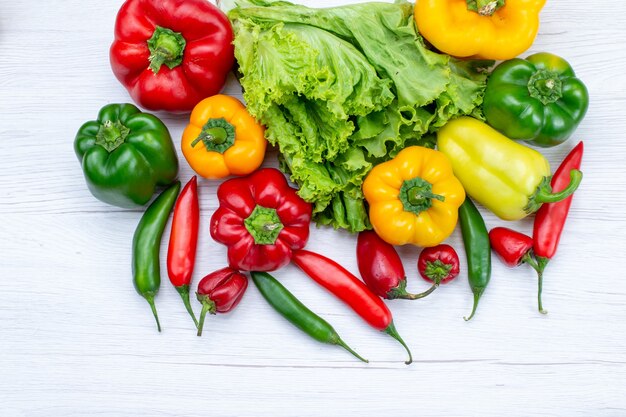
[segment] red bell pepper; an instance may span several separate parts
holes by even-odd
[[[211,314],[222,313],[226,313],[232,310],[240,301],[248,285],[248,278],[237,270],[227,267],[206,275],[199,283],[196,294],[198,299],[202,304],[202,309],[199,322],[197,335],[201,336],[205,319],[207,312]]]
[[[537,211],[534,222],[533,235],[533,251],[537,261],[538,267],[537,271],[539,276],[538,287],[538,300],[539,310],[542,311],[542,294],[543,272],[550,259],[555,255],[566,220],[569,212],[573,197],[573,195],[563,200],[555,203],[543,204],[541,208]],[[559,192],[566,188],[570,180],[570,172],[573,170],[579,170],[581,166],[584,149],[582,140],[566,157],[562,162],[552,177],[551,182],[553,192]]]
[[[135,102],[149,110],[189,111],[202,99],[219,93],[234,62],[233,34],[231,25],[224,13],[206,0],[127,0],[118,12],[115,27],[115,38],[110,50],[110,61],[114,74],[129,92]]]
[[[245,177],[229,179],[220,185],[217,191],[219,206],[211,219],[210,231],[213,239],[227,246],[229,265],[233,268],[245,271],[273,271],[289,263],[293,252],[304,247],[308,239],[312,210],[312,206],[296,194],[296,190],[289,186],[283,174],[275,168],[265,168]]]
[[[197,177],[193,176],[183,189],[178,198],[175,205],[167,256],[167,267],[169,279],[179,293],[187,310],[197,327],[198,323],[190,304],[189,295],[189,287],[194,269],[197,245],[199,220],[199,204],[197,190]]]

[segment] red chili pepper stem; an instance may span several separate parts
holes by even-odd
[[[549,261],[549,259],[544,257],[536,257],[537,261],[537,266],[536,270],[538,275],[538,309],[541,314],[546,314],[549,312],[543,309],[542,300],[543,273],[543,272]]]
[[[209,298],[208,296],[204,295],[197,294],[197,298],[202,304],[202,308],[199,321],[198,326],[197,336],[201,336],[206,315],[208,313],[215,315],[217,310],[216,303]]]
[[[406,350],[409,356],[409,359],[404,363],[408,365],[411,364],[413,360],[411,352],[407,345],[401,337],[397,331],[393,322],[392,320],[391,323],[382,331],[385,333],[389,335],[393,338],[397,340]]]
[[[194,322],[197,329],[198,325],[198,321],[195,315],[191,306],[190,300],[189,289],[189,285],[184,285],[180,286],[175,287],[177,291],[180,295],[187,311],[190,315]]]

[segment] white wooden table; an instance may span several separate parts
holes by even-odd
[[[339,348],[316,343],[278,316],[251,285],[239,307],[229,315],[208,318],[203,338],[196,338],[192,323],[165,274],[156,302],[165,331],[157,333],[147,303],[131,288],[131,237],[142,212],[117,209],[100,202],[89,194],[71,145],[76,131],[84,121],[93,119],[104,104],[131,100],[111,72],[107,59],[115,15],[122,0],[0,1],[0,377],[0,415],[5,416],[344,416],[348,415],[527,416],[626,416],[626,223],[625,219],[626,157],[626,4],[621,0],[593,1],[547,1],[534,51],[551,51],[567,58],[590,89],[591,103],[588,115],[569,143],[545,152],[553,166],[581,139],[585,139],[584,181],[576,196],[558,254],[548,267],[543,300],[550,314],[544,317],[536,312],[536,280],[531,268],[508,269],[495,259],[492,280],[473,322],[462,321],[472,305],[464,267],[459,279],[418,302],[389,301],[399,331],[413,350],[415,363],[407,368],[403,349],[392,339],[369,328],[355,314],[291,266],[275,273],[294,294],[332,323],[346,341],[372,362],[364,365]],[[216,207],[216,182],[201,181],[202,225],[194,282],[225,263],[225,248],[209,239],[208,219]],[[309,248],[327,254],[356,273],[355,236],[326,229],[313,229]],[[401,248],[412,291],[424,290],[428,285],[416,276],[417,248]],[[187,117],[159,114],[167,124],[177,145]],[[193,174],[181,155],[181,179],[185,181]],[[532,224],[529,219],[509,226],[530,233]],[[463,248],[458,230],[449,241],[462,254]],[[239,85],[232,79],[224,91],[239,96]],[[485,212],[488,227],[504,224]],[[275,153],[269,153],[266,164],[275,165]],[[328,5],[341,1],[307,2]]]

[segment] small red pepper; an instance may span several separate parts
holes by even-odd
[[[197,177],[193,176],[183,189],[178,198],[174,210],[167,256],[167,267],[169,279],[180,295],[187,310],[197,327],[198,323],[190,304],[189,295],[189,287],[194,269],[196,253],[199,221],[199,206],[197,190]]]
[[[409,359],[405,364],[410,364],[412,360],[411,352],[396,330],[390,310],[379,297],[375,294],[359,279],[336,262],[319,254],[304,250],[299,250],[293,254],[293,262],[304,272],[317,283],[337,297],[351,308],[372,327],[389,335],[402,344],[409,354]]]
[[[110,64],[115,75],[128,91],[135,102],[149,110],[189,111],[202,99],[219,93],[234,62],[233,31],[228,19],[223,12],[206,0],[127,0],[119,10],[115,25],[115,39],[110,49]]]
[[[211,314],[222,313],[227,313],[237,306],[243,296],[248,285],[248,280],[246,276],[234,269],[227,267],[210,273],[199,282],[196,294],[198,299],[202,304],[202,309],[199,322],[197,335],[201,336],[206,315],[207,312]]]
[[[404,268],[401,260],[397,252],[393,246],[383,240],[373,231],[364,231],[359,233],[357,241],[357,260],[360,274],[367,286],[378,296],[387,299],[417,299],[422,298],[431,293],[432,290],[419,294],[413,294],[406,291],[407,282]]]
[[[543,204],[541,208],[537,211],[534,222],[533,235],[533,249],[538,265],[538,302],[539,310],[543,312],[542,303],[543,272],[550,259],[555,255],[566,220],[569,212],[573,197],[573,195],[563,200],[555,203]],[[581,166],[584,149],[582,140],[564,159],[552,177],[551,181],[551,185],[554,192],[558,192],[566,188],[570,180],[570,172],[573,170],[579,170]]]
[[[304,247],[308,241],[312,206],[296,194],[296,190],[289,186],[283,174],[275,168],[260,169],[249,176],[227,180],[217,190],[219,205],[218,210],[212,215],[210,230],[213,239],[227,246],[229,265],[233,268],[245,271],[273,271],[289,263],[293,252]]]
[[[510,267],[515,267],[523,263],[528,263],[535,268],[536,264],[532,254],[533,240],[529,236],[508,228],[502,227],[496,227],[489,232],[489,236],[492,248],[503,262]]]
[[[422,294],[429,294],[435,290],[441,284],[446,284],[454,279],[459,273],[459,267],[460,263],[458,255],[454,249],[449,245],[445,244],[441,244],[436,246],[423,249],[419,256],[417,264],[418,270],[423,279],[433,283],[430,289]]]

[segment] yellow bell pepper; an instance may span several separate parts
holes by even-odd
[[[451,165],[446,156],[439,151],[417,146],[404,148],[396,157],[373,168],[364,181],[363,191],[370,208],[369,215],[373,228],[382,239],[391,244],[400,245],[409,243],[424,247],[435,246],[442,242],[454,231],[458,218],[458,208],[465,200],[465,192],[460,182],[453,174]]]
[[[417,0],[414,10],[415,18],[419,33],[439,50],[457,57],[474,57],[486,59],[505,60],[513,58],[527,50],[535,39],[539,26],[539,13],[547,0]]]
[[[232,97],[224,95],[216,95],[200,101],[192,111],[189,124],[184,130],[181,143],[182,152],[191,167],[196,173],[205,178],[215,179],[233,175],[246,175],[256,170],[263,163],[267,142],[264,136],[264,127],[253,118],[240,101]]]
[[[544,203],[558,202],[572,194],[580,183],[583,174],[577,170],[570,171],[571,183],[561,192],[553,193],[550,185],[551,173],[548,161],[537,151],[513,141],[486,124],[470,117],[460,117],[449,122],[437,132],[437,148],[448,157],[451,162],[454,173],[462,183],[468,195],[504,220],[518,220],[537,210]]]

